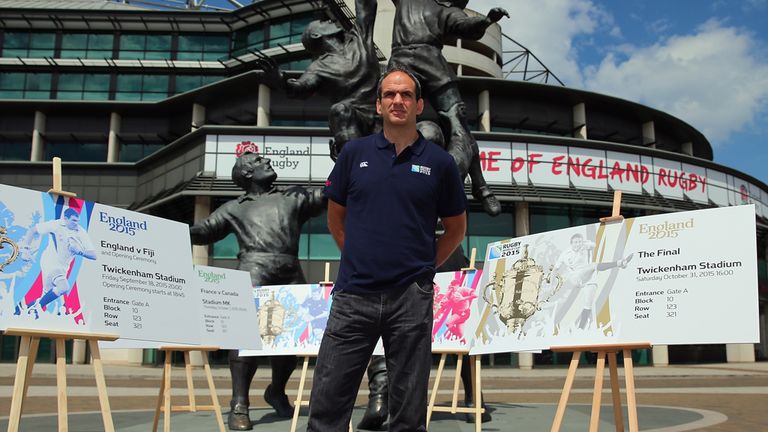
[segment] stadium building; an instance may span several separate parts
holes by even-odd
[[[0,0],[0,183],[44,191],[51,187],[51,157],[64,159],[64,188],[86,199],[192,224],[241,192],[228,177],[238,149],[255,148],[272,159],[279,183],[321,187],[334,162],[329,158],[328,101],[320,96],[298,101],[260,84],[254,72],[259,54],[270,56],[285,70],[298,75],[312,61],[300,42],[303,29],[314,19],[335,19],[348,28],[353,11],[343,0],[264,0],[231,10],[165,9],[137,2],[110,2],[102,0]],[[622,212],[625,217],[754,203],[759,268],[761,340],[759,344],[655,347],[652,353],[638,353],[640,362],[658,364],[707,361],[753,361],[767,356],[766,313],[768,306],[768,186],[751,176],[714,162],[712,147],[703,134],[680,119],[647,106],[598,93],[565,87],[525,49],[518,46],[494,25],[480,41],[453,40],[444,47],[444,54],[457,71],[472,130],[481,147],[484,175],[503,204],[503,213],[494,219],[483,213],[478,202],[471,201],[465,250],[478,248],[481,259],[489,241],[590,223],[609,213],[614,190],[624,191]],[[300,254],[308,280],[322,280],[324,262],[338,263],[339,253],[321,216],[304,225]],[[209,247],[194,247],[195,262],[226,267],[236,265],[237,244],[232,237]],[[382,62],[388,57],[394,5],[384,0],[379,2],[376,39]],[[518,364],[522,367],[566,361],[546,352],[540,355],[494,355],[486,360],[494,364]],[[134,363],[155,362],[153,349],[106,352],[104,358]],[[16,357],[17,338],[2,336],[0,358],[10,362]],[[84,346],[75,345],[73,361],[85,360]],[[41,356],[53,355],[41,345]]]

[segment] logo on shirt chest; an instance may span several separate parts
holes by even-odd
[[[431,168],[429,167],[417,165],[413,164],[411,167],[411,172],[427,175],[431,175]]]
[[[359,164],[360,169],[361,168],[367,168],[368,166],[368,162],[366,161],[364,161]]]

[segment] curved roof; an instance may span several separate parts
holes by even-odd
[[[146,8],[135,6],[128,4],[105,0],[69,0],[65,1],[59,0],[0,0],[0,8],[17,9],[46,9],[59,10],[63,9],[86,10],[147,10]]]

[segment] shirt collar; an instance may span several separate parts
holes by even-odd
[[[275,193],[277,189],[274,185],[270,190],[260,194],[246,193],[242,195],[237,198],[238,203],[242,203],[246,201],[254,201],[263,196]]]
[[[418,156],[422,154],[426,146],[426,140],[420,131],[417,131],[418,135],[417,139],[414,143],[409,146],[412,152]],[[387,140],[384,135],[383,131],[378,133],[376,143],[378,148],[383,150],[395,146]]]

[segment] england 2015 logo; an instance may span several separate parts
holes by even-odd
[[[109,216],[107,213],[102,211],[103,212],[99,212],[99,222],[108,224],[110,231],[114,231],[118,233],[123,233],[131,236],[135,235],[137,230],[146,231],[148,227],[147,220],[139,222],[130,220],[124,216],[118,217]]]

